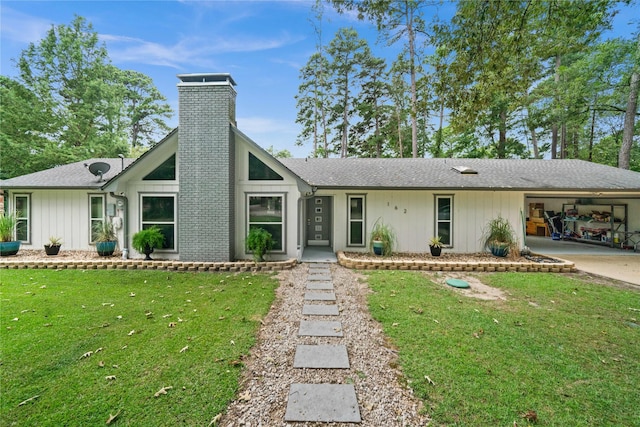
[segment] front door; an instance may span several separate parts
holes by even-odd
[[[307,246],[331,246],[331,226],[332,198],[329,196],[316,196],[307,200],[307,207],[306,230]]]

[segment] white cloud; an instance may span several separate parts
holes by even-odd
[[[245,36],[241,36],[218,38],[207,38],[199,36],[186,37],[171,45],[167,45],[136,38],[106,34],[101,34],[100,38],[107,43],[110,56],[116,63],[129,62],[168,66],[175,68],[182,68],[183,63],[191,67],[195,65],[208,67],[215,66],[214,56],[229,53],[254,52],[274,49],[297,42],[300,38],[293,37],[286,33],[272,38]]]
[[[25,14],[2,5],[1,9],[1,20],[0,31],[2,35],[2,39],[21,44],[34,43],[45,37],[47,32],[54,23],[50,21]]]

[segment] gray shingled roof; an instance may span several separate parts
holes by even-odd
[[[95,158],[52,168],[50,169],[0,181],[0,188],[7,189],[12,188],[49,188],[53,189],[70,188],[93,188],[97,189],[104,185],[107,181],[120,173],[124,163],[124,168],[128,167],[135,159],[106,158]],[[93,175],[85,165],[89,165],[96,162],[103,162],[110,165],[110,170],[103,177],[100,182],[98,177]]]
[[[640,173],[580,160],[531,160],[509,159],[393,159],[332,158],[328,159],[279,159],[289,169],[313,186],[321,188],[456,189],[524,190],[608,191],[640,191]],[[465,166],[477,171],[477,174],[461,174],[452,168]]]
[[[579,191],[640,191],[640,173],[579,160],[458,159],[347,159],[331,158],[327,159],[278,159],[291,171],[309,184],[320,188],[435,189],[544,190]],[[121,159],[107,159],[103,158],[82,161],[6,180],[0,182],[0,188],[99,188],[122,171]],[[99,161],[107,163],[112,166],[101,182],[84,166]],[[466,165],[478,174],[461,174],[452,168]],[[124,168],[128,167],[135,159],[124,159]]]

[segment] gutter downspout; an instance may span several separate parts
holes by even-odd
[[[128,214],[127,216],[128,208],[128,197],[120,195],[116,195],[114,192],[110,192],[110,196],[114,198],[123,202],[123,225],[124,241],[122,251],[122,258],[127,260],[129,251],[128,248],[129,229]]]

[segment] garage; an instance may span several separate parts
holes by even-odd
[[[606,198],[603,193],[597,197],[586,197],[582,195],[569,195],[565,196],[540,194],[525,196],[525,245],[532,249],[540,249],[546,252],[559,250],[564,251],[592,253],[596,252],[615,253],[640,251],[640,199],[631,195],[623,198],[616,194]]]

